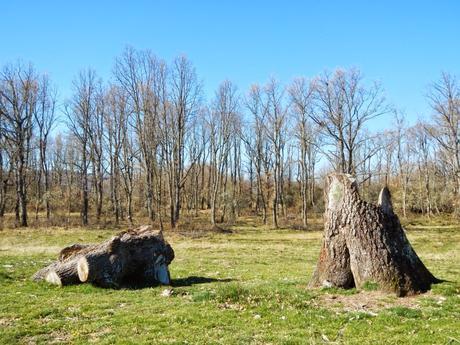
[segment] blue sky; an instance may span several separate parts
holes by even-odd
[[[368,80],[377,80],[382,83],[389,101],[406,112],[409,122],[414,122],[419,116],[430,116],[430,111],[425,96],[429,84],[438,78],[442,70],[460,75],[460,1],[189,1],[42,1],[0,0],[0,65],[19,59],[33,62],[38,70],[48,72],[59,88],[62,100],[69,95],[73,77],[83,68],[93,67],[104,80],[109,78],[115,57],[128,45],[141,49],[148,48],[167,61],[182,52],[191,59],[204,83],[204,89],[208,99],[221,81],[228,78],[237,84],[244,92],[252,82],[265,82],[271,75],[286,83],[296,76],[312,77],[324,70],[332,70],[337,67],[359,67]]]

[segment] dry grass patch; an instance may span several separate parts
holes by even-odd
[[[425,294],[421,295],[407,296],[403,298],[399,298],[394,295],[379,291],[358,291],[357,293],[348,295],[330,293],[326,293],[318,297],[319,303],[321,306],[338,311],[351,312],[363,312],[376,315],[383,310],[395,307],[403,307],[415,309],[419,309],[420,307],[427,298],[432,298],[433,294],[429,292]]]

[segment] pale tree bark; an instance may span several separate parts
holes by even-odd
[[[209,118],[207,122],[210,134],[211,166],[211,203],[211,224],[216,226],[217,220],[218,201],[220,194],[225,192],[224,183],[227,176],[227,165],[233,142],[232,138],[236,135],[239,121],[238,116],[238,108],[239,104],[235,86],[230,81],[225,81],[220,86],[216,93],[213,108],[209,114]]]
[[[451,168],[451,177],[454,186],[455,202],[455,210],[458,216],[460,216],[460,86],[456,78],[452,75],[443,72],[440,81],[432,85],[430,92],[428,96],[434,113],[432,126],[426,126],[429,133],[438,144],[441,150],[447,158],[447,162]]]
[[[4,165],[7,161],[4,153],[0,148],[0,164],[2,167],[0,171],[0,218],[4,219],[3,218],[5,214],[7,199],[8,187],[10,186],[13,173],[13,165],[11,161],[5,165]]]
[[[27,66],[18,63],[15,65],[7,65],[0,73],[0,129],[8,148],[13,163],[14,171],[16,194],[16,220],[19,225],[26,227],[28,223],[27,204],[28,206],[28,173],[30,160],[29,159],[32,149],[31,141],[33,133],[34,120],[40,88],[37,75],[31,65]]]
[[[96,216],[97,221],[99,222],[102,214],[104,189],[103,191],[104,173],[105,168],[104,165],[104,121],[106,108],[104,92],[100,83],[97,87],[95,98],[95,108],[90,121],[90,141],[91,145],[90,156],[92,162],[94,186],[95,186]]]
[[[51,211],[50,206],[50,169],[47,154],[51,131],[56,121],[55,113],[56,103],[56,91],[52,89],[49,79],[47,77],[43,77],[40,81],[40,88],[36,112],[34,114],[38,135],[39,167],[37,183],[39,187],[39,192],[37,196],[36,219],[38,215],[38,206],[44,202],[45,203],[46,219],[49,220]],[[44,186],[43,190],[44,196],[41,192],[42,177]]]
[[[269,183],[269,178],[266,174],[271,164],[270,157],[267,153],[267,142],[268,140],[265,129],[266,113],[264,108],[262,90],[260,86],[255,83],[251,88],[246,98],[245,103],[246,107],[251,115],[251,125],[248,131],[244,132],[241,139],[244,141],[246,150],[255,167],[256,185],[256,212],[262,210],[262,216],[263,224],[267,224],[268,212],[268,204],[270,188]]]
[[[134,117],[134,126],[141,157],[141,164],[144,171],[146,205],[148,216],[151,221],[155,221],[154,197],[155,199],[155,182],[154,180],[158,163],[156,159],[160,144],[158,136],[159,118],[164,110],[164,104],[166,101],[163,96],[165,92],[166,68],[165,63],[154,55],[149,51],[137,51],[132,48],[127,48],[124,52],[121,57],[116,60],[115,75],[117,82],[126,93],[128,97],[128,102]]]
[[[429,218],[433,213],[433,203],[431,189],[431,179],[430,164],[432,152],[432,144],[429,135],[425,129],[426,125],[420,122],[411,128],[410,135],[412,138],[413,149],[417,156],[417,164],[419,175],[420,194],[424,198],[420,198],[423,202],[422,210]]]
[[[404,117],[397,113],[395,114],[396,126],[396,151],[398,170],[401,192],[401,201],[403,216],[405,218],[407,218],[407,196],[410,176],[412,168],[410,164],[410,160],[411,152],[409,148],[409,144],[407,138],[405,138],[407,135],[407,130],[404,124]]]
[[[167,145],[171,147],[171,170],[170,175],[171,180],[170,184],[172,189],[172,202],[170,206],[171,213],[170,218],[172,228],[175,228],[180,216],[181,202],[181,193],[186,181],[186,179],[191,167],[196,163],[198,156],[193,157],[189,157],[189,169],[185,170],[185,148],[189,126],[197,112],[199,108],[200,97],[201,93],[201,85],[197,78],[195,70],[191,63],[184,55],[174,60],[171,69],[170,101],[171,103],[171,120],[168,124],[171,128],[171,145]]]
[[[231,157],[232,162],[231,167],[232,198],[231,199],[231,216],[233,222],[239,217],[240,211],[240,206],[239,208],[242,187],[241,184],[242,179],[241,172],[241,142],[240,135],[238,135],[239,129],[241,123],[239,120],[238,123],[235,123],[235,134],[232,139],[233,143],[232,145],[233,149],[233,153]]]
[[[66,183],[66,198],[67,222],[70,223],[71,218],[71,214],[73,210],[74,205],[73,201],[74,197],[73,195],[74,189],[79,188],[75,186],[75,182],[77,174],[76,169],[78,162],[79,158],[78,157],[77,148],[79,144],[77,140],[74,136],[71,135],[66,138],[66,143],[64,151],[63,163],[64,165],[64,171]]]
[[[112,86],[108,95],[109,105],[110,110],[106,119],[106,125],[108,133],[108,138],[113,148],[109,150],[110,156],[111,166],[113,170],[111,174],[112,186],[112,202],[117,224],[119,219],[124,213],[131,227],[133,224],[133,208],[134,174],[136,155],[136,146],[134,142],[135,135],[131,125],[132,115],[130,114],[128,102],[129,98],[125,90],[117,86]],[[125,207],[125,212],[123,212],[121,192],[124,191]]]
[[[293,82],[289,89],[289,95],[290,95],[295,124],[295,136],[299,150],[299,158],[298,162],[299,168],[299,177],[300,191],[302,202],[301,211],[303,228],[307,227],[308,201],[309,197],[314,205],[314,191],[311,186],[314,186],[314,171],[315,157],[313,156],[315,140],[311,129],[312,125],[309,121],[309,115],[313,110],[313,94],[314,90],[311,85],[303,78],[299,78]]]
[[[132,138],[129,134],[128,127],[125,122],[122,127],[124,131],[122,138],[122,147],[121,154],[120,171],[122,176],[123,184],[123,188],[125,193],[126,205],[126,216],[128,221],[132,226],[133,222],[133,201],[134,181],[134,177],[135,155],[133,151],[134,143]]]
[[[283,204],[283,167],[284,161],[283,157],[284,153],[287,110],[283,103],[284,91],[276,80],[272,79],[265,87],[266,101],[264,105],[264,109],[267,115],[266,130],[268,138],[270,142],[270,148],[274,157],[273,172],[274,189],[272,203],[272,215],[273,225],[275,228],[279,228],[279,220],[278,207]]]
[[[8,153],[7,146],[5,138],[2,137],[2,133],[0,128],[0,217],[2,220],[5,214],[8,194],[8,187],[12,184],[13,167],[13,163],[10,158]]]
[[[80,213],[82,225],[86,226],[89,222],[89,175],[88,171],[91,163],[92,145],[92,137],[93,133],[92,122],[93,117],[96,111],[98,86],[99,82],[95,73],[92,69],[81,72],[73,84],[74,89],[74,93],[65,110],[68,125],[71,132],[78,144],[80,159],[74,162],[78,167],[80,176],[81,198],[81,209]]]
[[[65,151],[64,142],[62,134],[57,134],[54,138],[54,142],[52,147],[51,156],[51,175],[52,185],[58,189],[58,194],[62,203],[65,201],[65,188],[64,184],[65,166]]]
[[[128,120],[129,116],[127,106],[127,96],[119,87],[112,85],[106,96],[107,110],[104,114],[104,119],[106,135],[106,143],[110,168],[110,198],[112,207],[112,211],[115,218],[115,224],[119,225],[119,221],[122,215],[121,198],[121,187],[122,183],[121,172],[123,145],[123,138],[128,135]]]

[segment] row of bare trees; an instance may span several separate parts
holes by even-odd
[[[393,188],[396,202],[405,217],[410,211],[430,215],[443,212],[460,213],[460,86],[454,76],[445,74],[431,86],[427,99],[432,109],[431,118],[408,127],[403,114],[388,105],[379,84],[366,84],[359,70],[353,69],[324,73],[312,79],[297,78],[288,87],[271,78],[265,85],[253,84],[246,94],[228,80],[223,82],[209,101],[204,100],[202,85],[192,64],[186,57],[181,56],[168,63],[149,52],[128,48],[116,59],[111,80],[104,83],[91,68],[80,72],[73,82],[72,96],[61,104],[57,104],[57,94],[47,76],[39,73],[31,66],[18,63],[4,66],[0,73],[0,218],[12,213],[18,226],[27,226],[31,209],[35,212],[35,218],[57,223],[71,220],[74,214],[79,214],[81,225],[110,221],[117,224],[122,221],[130,223],[145,217],[163,227],[176,228],[184,212],[191,218],[205,213],[212,225],[234,221],[242,214],[258,214],[263,222],[278,227],[299,213],[298,219],[306,228],[309,212],[321,210],[321,177],[330,169],[357,175],[366,198],[375,198],[377,189],[384,183]],[[373,118],[385,116],[393,125],[384,131],[375,130],[369,124]]]
[[[4,215],[7,206],[7,195],[10,189],[15,196],[12,204],[16,217],[17,222],[22,226],[28,226],[28,193],[30,188],[29,171],[33,168],[36,185],[35,197],[37,201],[37,210],[40,204],[45,203],[47,218],[50,214],[50,207],[49,196],[50,188],[49,169],[47,153],[51,130],[54,122],[56,99],[54,90],[51,88],[49,80],[45,75],[38,75],[31,65],[25,66],[19,64],[5,66],[1,72],[0,77],[0,174],[2,186],[0,196],[0,216]]]

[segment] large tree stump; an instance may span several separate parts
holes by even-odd
[[[45,280],[53,284],[62,285],[68,285],[88,282],[98,286],[112,288],[135,286],[149,286],[159,283],[167,285],[171,283],[168,267],[174,257],[174,251],[164,239],[161,232],[156,232],[149,226],[144,226],[137,229],[123,232],[102,243],[89,245],[77,244],[64,248],[60,253],[57,261],[42,269],[33,276],[34,281]]]
[[[310,286],[315,287],[323,286],[344,288],[361,287],[367,282],[377,283],[380,289],[393,292],[400,296],[428,291],[433,283],[439,282],[427,269],[414,251],[407,238],[398,218],[393,211],[390,194],[388,188],[383,188],[380,194],[378,205],[370,204],[360,199],[356,180],[349,175],[335,173],[328,176],[325,190],[326,194],[325,227],[322,246],[316,269],[310,282]]]

